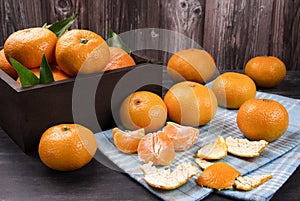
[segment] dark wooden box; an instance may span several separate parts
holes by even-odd
[[[74,108],[73,99],[73,89],[76,78],[54,82],[49,84],[39,85],[27,88],[23,88],[4,72],[0,69],[0,125],[6,132],[23,151],[27,153],[37,150],[39,141],[42,134],[45,130],[51,126],[62,123],[79,123],[89,128],[95,132],[112,128],[117,124],[112,114],[112,110],[117,111],[122,99],[131,93],[137,90],[134,86],[140,86],[138,90],[146,90],[151,91],[159,95],[162,93],[162,68],[157,65],[151,64],[139,64],[139,65],[116,70],[82,76],[76,79],[76,83],[87,84],[91,82],[99,81],[99,75],[101,79],[96,89],[95,102],[95,107],[96,117],[99,125],[97,126],[90,122],[90,117],[81,116],[74,121],[73,112]],[[112,102],[111,98],[117,84],[126,74],[134,71],[133,76],[129,77],[131,79],[122,79],[123,90],[117,95],[122,98]],[[83,107],[78,109],[84,110]]]

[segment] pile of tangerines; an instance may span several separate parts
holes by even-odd
[[[13,58],[29,69],[38,77],[40,72],[39,68],[41,64],[43,55],[45,55],[49,64],[51,65],[52,74],[55,81],[67,79],[76,76],[79,71],[83,74],[101,72],[134,65],[136,64],[132,57],[123,50],[116,47],[109,47],[103,38],[96,33],[89,30],[75,29],[67,31],[59,38],[51,31],[47,28],[35,27],[16,31],[10,35],[5,42],[4,47],[0,52],[0,68],[14,79],[18,78],[17,72],[9,61],[9,58]]]
[[[227,72],[220,75],[216,75],[216,64],[212,56],[204,50],[196,49],[186,49],[172,55],[167,64],[168,75],[175,83],[167,92],[163,98],[153,93],[146,91],[138,91],[128,96],[121,104],[119,114],[123,129],[118,128],[112,129],[112,137],[117,148],[121,151],[128,154],[137,153],[142,162],[146,163],[151,162],[155,165],[169,165],[175,157],[175,151],[183,151],[190,148],[197,140],[199,133],[198,127],[209,123],[215,116],[218,106],[234,110],[238,110],[236,122],[242,133],[250,140],[264,140],[271,142],[277,139],[286,131],[289,121],[288,114],[284,106],[274,100],[256,99],[256,86],[265,87],[273,87],[277,85],[284,79],[286,72],[285,64],[278,58],[271,56],[254,57],[245,65],[245,74],[233,72]],[[18,75],[8,60],[12,57],[39,77],[39,68],[44,54],[51,66],[55,81],[75,76],[79,73],[85,74],[105,71],[135,65],[133,58],[123,50],[115,47],[109,47],[101,36],[89,30],[74,29],[67,31],[58,38],[53,32],[46,28],[30,28],[15,32],[8,37],[4,45],[4,49],[0,51],[0,68],[17,81]],[[61,124],[50,128],[42,135],[39,146],[39,154],[42,161],[49,167],[56,170],[65,171],[75,170],[87,164],[93,157],[97,148],[97,143],[92,131],[80,125],[70,124]],[[219,163],[217,169],[226,169],[226,164]],[[205,85],[214,78],[211,88]],[[238,176],[235,172],[234,177]]]

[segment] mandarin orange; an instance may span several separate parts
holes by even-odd
[[[121,49],[116,47],[109,47],[110,53],[110,60],[109,62],[104,69],[104,71],[112,70],[122,68],[136,65],[135,61],[133,59],[128,53]]]
[[[176,84],[171,87],[167,92],[164,98],[164,102],[166,103],[168,111],[168,115],[171,120],[177,123],[188,126],[197,126],[206,124],[211,121],[216,113],[217,109],[217,101],[216,97],[212,91],[207,87],[195,82],[188,81],[184,81]]]
[[[30,28],[17,31],[13,33],[9,36],[5,42],[4,47],[4,52],[7,59],[13,58],[19,62],[23,65],[28,68],[34,68],[39,67],[42,61],[42,57],[45,53],[46,58],[49,63],[55,63],[55,48],[57,40],[56,36],[53,32],[48,29],[44,28],[34,27],[36,28]]]
[[[283,105],[276,101],[267,99],[252,99],[247,101],[242,105],[238,111],[236,119],[238,127],[241,131],[248,139],[253,140],[265,140],[271,142],[277,139],[284,134],[288,127],[289,121],[289,116],[287,111]]]
[[[77,124],[61,124],[50,127],[43,134],[40,140],[38,151],[41,161],[47,166],[55,170],[62,171],[70,171],[75,170],[81,168],[91,161],[97,149],[97,142],[92,131],[85,127]]]
[[[129,130],[135,130],[140,128],[144,128],[146,133],[153,132],[158,130],[165,124],[167,117],[167,108],[163,100],[157,95],[151,92],[145,91],[138,91],[128,96],[122,103],[120,109],[120,119],[124,127]]]
[[[78,29],[74,29],[67,32],[60,37],[57,42],[55,52],[56,60],[58,65],[64,72],[70,76],[76,76],[79,72],[83,74],[87,74],[92,73],[99,72],[103,71],[105,67],[108,63],[110,59],[110,54],[108,45],[102,37],[94,32],[87,30]]]
[[[258,56],[248,61],[245,67],[245,74],[249,76],[249,77],[253,79],[257,86],[264,87],[273,87],[277,85],[283,81],[286,75],[286,67],[284,63],[278,58],[273,56]]]
[[[8,61],[5,56],[4,51],[4,50],[3,48],[0,52],[0,69],[2,70],[15,80],[18,78],[18,74],[16,70],[14,68]]]
[[[219,106],[224,107],[231,109],[237,109],[246,101],[250,99],[255,98],[256,94],[256,88],[255,84],[251,78],[250,78],[246,75],[234,72],[227,72],[218,76],[214,81],[212,85],[212,89],[216,96],[218,101]]]
[[[213,58],[207,51],[193,48],[185,50],[179,51],[172,55],[167,64],[168,73],[172,80],[176,82],[184,81],[184,80],[197,82],[203,84],[207,83],[213,76],[216,70],[216,66],[215,62]]]

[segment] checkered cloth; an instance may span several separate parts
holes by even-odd
[[[262,185],[253,190],[245,192],[232,189],[215,192],[237,199],[246,200],[269,200],[273,195],[283,184],[295,170],[299,166],[300,152],[300,101],[298,100],[276,95],[259,92],[257,92],[257,98],[264,98],[276,100],[285,106],[289,113],[290,121],[289,126],[284,135],[275,141],[269,144],[259,157],[248,159],[240,158],[230,155],[220,160],[229,164],[241,172],[242,175],[253,175],[272,174],[273,178]],[[140,170],[141,163],[138,158],[137,154],[125,154],[118,151],[114,145],[111,133],[111,129],[103,132],[96,134],[99,150],[111,160],[116,165],[122,170],[158,197],[164,200],[184,201],[195,200],[201,200],[212,192],[212,189],[198,186],[196,182],[198,175],[189,180],[186,184],[174,190],[168,191],[151,188],[143,180],[144,175]],[[196,143],[189,149],[183,152],[176,152],[176,156],[174,160],[168,167],[172,170],[178,165],[183,162],[190,162],[194,163],[195,153],[202,147],[210,142],[216,141],[218,134],[225,138],[231,136],[235,138],[244,138],[237,126],[236,121],[236,116],[237,110],[230,110],[218,108],[217,114],[209,124],[199,128],[200,134]]]

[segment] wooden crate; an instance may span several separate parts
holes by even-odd
[[[0,69],[0,125],[21,149],[26,153],[37,150],[40,137],[45,130],[51,126],[62,123],[73,123],[72,104],[72,95],[75,78],[42,85],[38,85],[28,88],[23,88],[4,72]],[[162,90],[161,84],[162,82],[162,70],[159,66],[151,64],[140,64],[136,66],[106,72],[87,75],[79,79],[80,82],[85,83],[97,80],[102,76],[96,91],[95,102],[95,108],[97,119],[102,130],[110,129],[116,125],[112,113],[112,108],[118,108],[120,103],[116,101],[111,105],[111,98],[114,88],[123,76],[133,70],[139,73],[134,79],[134,83],[141,86],[138,90],[149,90],[161,96]],[[98,126],[90,125],[88,119],[82,118],[78,122],[96,132],[100,131]],[[128,80],[128,85],[121,95],[124,99],[128,95],[133,92],[130,84],[133,80]],[[152,84],[144,85],[145,81]]]

